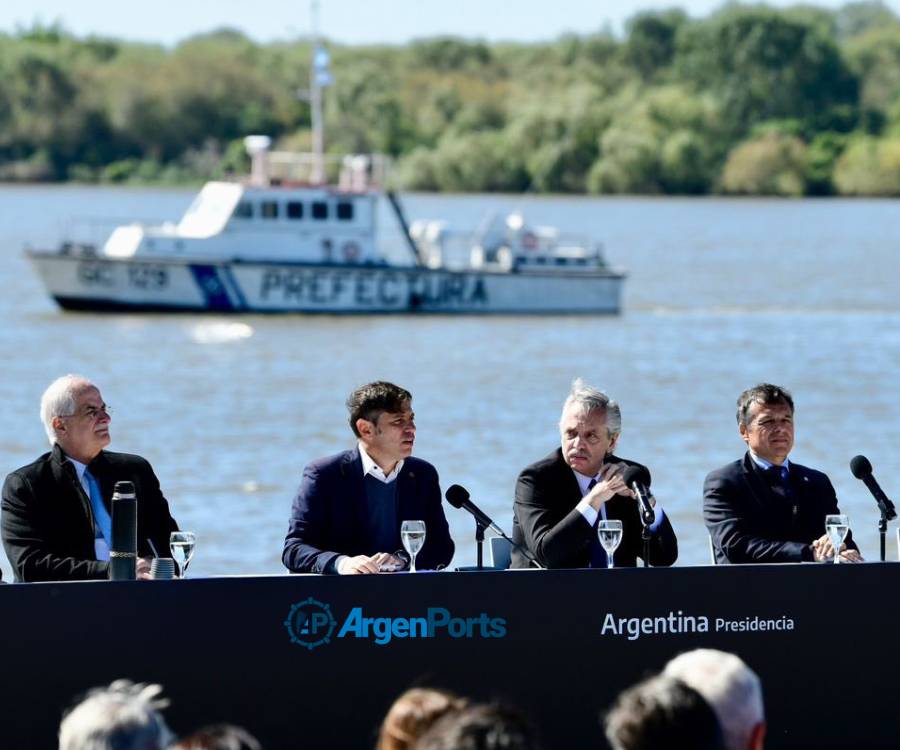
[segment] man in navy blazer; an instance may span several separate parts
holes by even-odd
[[[737,419],[740,433],[749,448],[744,457],[710,473],[704,483],[704,519],[710,534],[717,564],[822,561],[834,558],[835,550],[825,531],[825,515],[840,513],[834,488],[826,474],[787,460],[794,443],[794,403],[790,393],[783,388],[765,382],[743,392],[737,402]],[[842,560],[856,562],[861,560],[856,544],[849,533],[840,553]]]
[[[393,384],[379,381],[365,385],[353,392],[347,402],[351,427],[358,440],[357,448],[314,461],[305,467],[300,487],[294,500],[282,558],[285,566],[293,572],[314,573],[365,574],[405,567],[405,561],[397,553],[401,550],[400,525],[405,520],[424,520],[426,527],[426,539],[416,558],[417,569],[432,569],[448,565],[455,550],[443,510],[438,475],[432,464],[411,456],[416,430],[409,392]]]

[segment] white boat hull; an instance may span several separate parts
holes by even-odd
[[[615,271],[551,270],[546,272],[454,271],[413,267],[401,268],[383,265],[305,264],[175,259],[113,259],[61,254],[56,252],[29,251],[29,257],[54,300],[65,309],[120,311],[206,311],[225,312],[357,314],[361,313],[592,314],[618,314],[624,275]]]

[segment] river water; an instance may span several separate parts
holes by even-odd
[[[900,202],[872,200],[767,200],[614,198],[547,198],[500,196],[406,196],[409,217],[446,218],[463,227],[476,226],[489,211],[522,208],[532,223],[547,223],[602,239],[611,262],[629,270],[621,317],[302,317],[74,314],[61,312],[51,303],[22,255],[23,244],[56,242],[71,218],[122,219],[179,218],[194,191],[73,187],[0,187],[0,346],[4,362],[0,382],[5,419],[0,434],[0,468],[5,474],[48,449],[38,415],[39,396],[52,378],[69,371],[90,375],[114,409],[112,449],[141,454],[151,460],[181,528],[196,530],[199,542],[191,571],[198,575],[283,572],[280,555],[292,497],[306,461],[352,446],[343,401],[355,386],[374,379],[392,379],[412,391],[418,426],[416,454],[436,464],[444,485],[462,483],[481,507],[509,530],[516,474],[557,446],[559,410],[574,376],[608,390],[622,404],[623,428],[618,453],[649,465],[656,495],[673,521],[681,545],[680,566],[708,562],[707,537],[702,521],[702,484],[706,472],[743,454],[733,414],[739,391],[764,379],[794,391],[798,437],[792,459],[828,472],[866,558],[878,557],[876,504],[847,468],[853,454],[867,454],[887,495],[900,493],[900,404],[896,379],[900,358]],[[467,514],[447,508],[460,565],[474,562],[474,524]],[[4,556],[0,565],[8,581],[10,568]],[[898,559],[893,536],[888,559]]]

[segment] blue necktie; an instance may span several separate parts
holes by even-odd
[[[109,546],[111,543],[111,518],[103,502],[101,492],[97,481],[89,471],[85,468],[84,475],[90,491],[89,495],[95,523],[95,535],[101,535]]]
[[[599,521],[603,518],[602,514],[598,510],[598,516],[592,528],[593,535],[591,543],[589,568],[606,568],[608,564],[608,560],[606,552],[600,543],[597,531]],[[587,495],[595,486],[598,482],[594,477],[588,485]]]

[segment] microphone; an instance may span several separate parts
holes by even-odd
[[[649,487],[651,483],[651,478],[649,470],[645,467],[632,465],[627,468],[623,475],[623,479],[626,486],[633,490],[638,500],[640,507],[642,521],[644,525],[649,527],[655,521],[655,512],[650,502],[650,494]]]
[[[137,503],[134,485],[131,481],[121,481],[115,483],[111,506],[111,534],[109,576],[111,580],[136,580],[137,534]]]
[[[897,517],[895,508],[891,500],[889,500],[874,477],[871,463],[865,456],[857,455],[851,459],[850,466],[853,476],[862,481],[873,495],[884,518],[889,521]]]
[[[482,511],[471,501],[469,492],[461,486],[453,484],[449,487],[445,493],[445,497],[450,504],[456,508],[465,510],[474,516],[477,522],[484,527],[505,538],[505,533],[495,524],[489,516]]]
[[[473,515],[477,523],[482,527],[490,530],[499,536],[507,540],[511,545],[517,549],[533,564],[539,568],[544,569],[529,551],[514,541],[485,513],[481,510],[471,501],[469,492],[464,487],[454,484],[445,491],[445,498],[453,507],[464,510]]]

